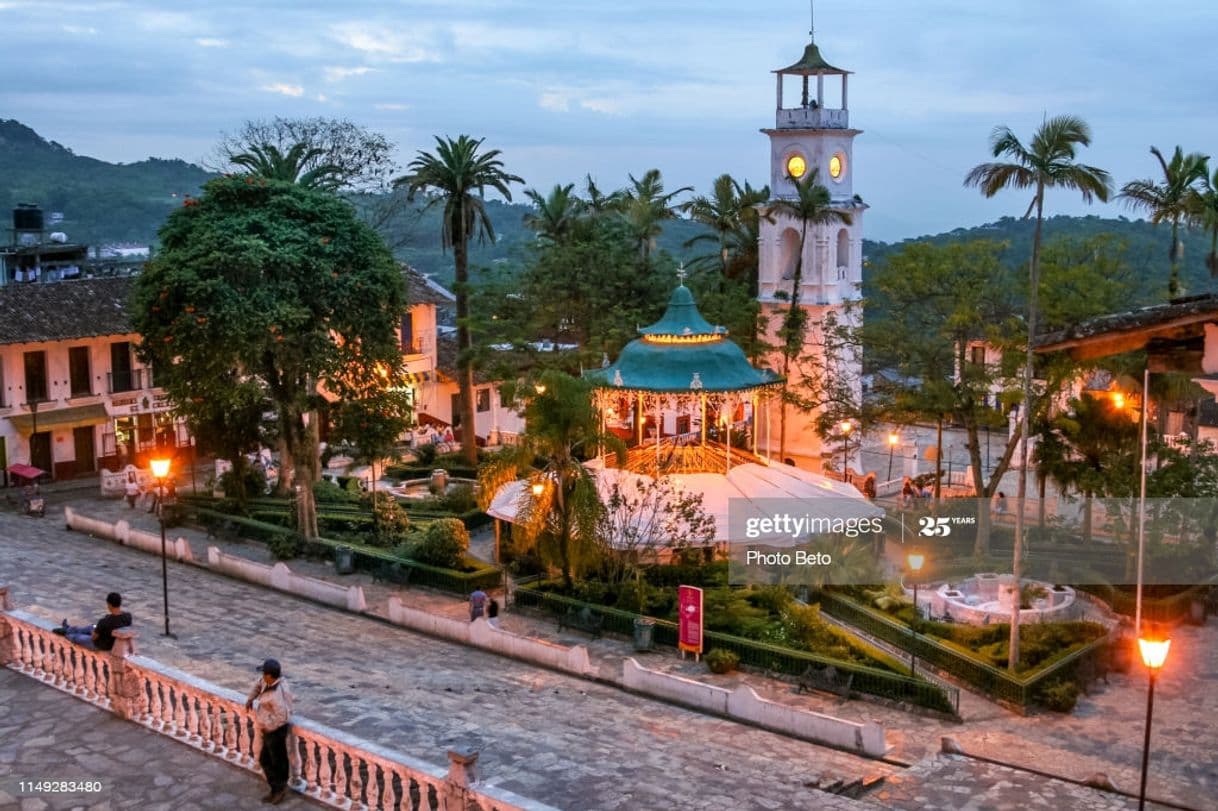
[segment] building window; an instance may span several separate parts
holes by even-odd
[[[131,350],[129,342],[115,342],[110,345],[111,355],[111,361],[110,384],[109,389],[111,393],[131,391],[137,388],[133,378]]]
[[[92,394],[89,354],[89,347],[69,347],[70,392],[72,397],[86,396]]]
[[[479,412],[486,412],[490,410],[490,392],[489,388],[486,388],[477,390],[476,395],[476,410]]]
[[[48,394],[46,360],[46,353],[42,351],[24,353],[26,403],[40,402],[48,400]]]
[[[970,348],[971,354],[971,360],[974,365],[979,366],[984,366],[986,361],[985,347],[976,345]]]
[[[415,338],[413,330],[413,318],[411,313],[408,312],[402,315],[400,323],[400,347],[402,352],[408,354],[416,352],[415,345]]]

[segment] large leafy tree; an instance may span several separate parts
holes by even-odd
[[[533,381],[506,392],[509,400],[523,400],[526,429],[518,446],[508,449],[483,467],[479,474],[481,507],[486,509],[500,486],[523,476],[531,483],[522,495],[518,521],[513,528],[513,538],[536,545],[544,560],[560,569],[566,586],[570,588],[576,576],[596,563],[599,553],[598,535],[607,516],[592,473],[581,462],[605,446],[615,451],[622,462],[626,452],[619,438],[601,431],[599,415],[593,405],[591,386],[585,381],[556,370],[546,370]]]
[[[1195,219],[1201,205],[1200,187],[1207,179],[1207,157],[1199,153],[1186,153],[1177,145],[1169,162],[1155,146],[1149,150],[1159,163],[1163,176],[1160,182],[1149,179],[1134,180],[1122,186],[1120,196],[1131,209],[1145,211],[1153,224],[1168,222],[1171,226],[1169,296],[1174,297],[1180,294],[1178,264],[1183,252],[1183,245],[1179,240],[1179,226]]]
[[[796,220],[800,224],[798,251],[791,278],[792,287],[788,305],[783,314],[781,324],[777,332],[784,380],[781,397],[779,440],[779,456],[785,457],[788,406],[799,404],[791,385],[790,376],[792,365],[799,358],[807,340],[808,312],[800,305],[804,270],[803,257],[810,227],[853,223],[850,213],[833,207],[829,190],[818,179],[818,171],[814,168],[802,179],[791,178],[796,191],[795,199],[780,199],[771,204],[771,213],[784,214]]]
[[[469,256],[468,248],[471,238],[494,240],[494,230],[484,204],[484,193],[489,188],[511,201],[510,184],[524,182],[521,178],[506,172],[498,149],[481,150],[484,140],[462,135],[455,139],[437,137],[435,151],[431,153],[421,151],[407,167],[408,173],[395,181],[395,185],[406,189],[408,200],[421,193],[431,194],[430,202],[443,207],[441,238],[445,250],[452,248],[454,257],[459,381],[463,454],[472,466],[477,463],[473,390],[473,345],[470,324]]]
[[[330,194],[279,181],[244,176],[219,178],[206,184],[203,195],[172,214],[160,232],[162,249],[136,280],[132,296],[133,327],[142,335],[141,358],[158,369],[158,383],[187,410],[197,402],[225,404],[225,411],[235,411],[248,386],[256,386],[276,413],[277,429],[292,464],[284,464],[284,474],[299,484],[297,527],[307,538],[318,535],[311,483],[319,477],[318,420],[312,415],[322,404],[321,390],[338,399],[376,397],[366,381],[400,375],[401,359],[394,332],[404,305],[401,275],[391,255],[373,231],[359,222],[348,204]],[[376,413],[380,421],[404,420],[392,397]]]
[[[1079,148],[1091,144],[1091,130],[1084,120],[1074,116],[1064,115],[1045,120],[1026,146],[1007,126],[999,126],[991,133],[990,144],[993,157],[1006,160],[982,163],[970,170],[963,181],[966,186],[978,188],[985,197],[992,197],[1004,189],[1033,190],[1033,196],[1024,217],[1035,214],[1032,254],[1030,263],[1027,304],[1027,334],[1019,433],[1029,437],[1030,411],[1033,405],[1033,363],[1039,313],[1040,261],[1045,191],[1051,187],[1077,191],[1087,203],[1094,199],[1107,201],[1111,188],[1111,178],[1105,170],[1076,162]],[[1024,507],[1027,491],[1028,442],[1021,444],[1020,474],[1018,483],[1013,562],[1013,576],[1020,578],[1024,519]],[[1019,659],[1019,612],[1014,612],[1011,623],[1010,646],[1010,667],[1013,672]]]
[[[281,151],[276,145],[267,143],[250,145],[248,151],[233,155],[230,161],[235,165],[246,169],[249,173],[266,179],[298,184],[307,188],[330,190],[336,189],[342,183],[342,169],[336,165],[315,162],[325,153],[321,149],[299,141],[285,151]]]

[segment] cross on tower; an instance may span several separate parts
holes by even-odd
[[[683,263],[681,263],[677,272],[676,273],[679,282],[682,286],[687,275],[687,272],[684,267]]]

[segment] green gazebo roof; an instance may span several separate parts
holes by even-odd
[[[754,368],[738,345],[727,338],[725,329],[711,325],[698,311],[691,292],[681,284],[674,292],[664,315],[657,323],[640,330],[644,337],[634,340],[623,349],[616,362],[602,368],[585,371],[583,375],[597,387],[663,393],[729,392],[746,390],[779,383],[782,379],[772,371]]]
[[[651,325],[638,330],[641,334],[648,335],[679,336],[712,335],[727,334],[724,327],[712,325],[702,316],[696,305],[691,291],[681,283],[674,291],[664,314],[660,320]]]
[[[800,60],[791,65],[772,72],[786,74],[812,75],[825,74],[846,74],[850,72],[839,68],[828,63],[821,55],[817,46],[813,43],[809,43],[806,47],[803,55]]]

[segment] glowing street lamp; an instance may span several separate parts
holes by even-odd
[[[839,425],[839,429],[843,436],[843,455],[842,478],[843,482],[848,481],[847,471],[848,461],[848,447],[850,434],[853,428],[853,423],[849,420],[843,420]]]
[[[1114,407],[1119,410],[1123,410],[1127,404],[1125,395],[1120,392],[1115,392],[1112,397],[1112,402]]]
[[[162,576],[165,627],[164,635],[173,638],[177,638],[170,630],[170,620],[168,598],[167,575],[166,532],[163,510],[164,506],[165,480],[169,475],[171,464],[171,460],[167,458],[155,458],[149,461],[153,475],[157,482],[157,509],[160,526],[161,542]]]
[[[1150,745],[1154,690],[1158,673],[1165,663],[1171,643],[1169,639],[1156,640],[1139,638],[1138,643],[1142,659],[1149,672],[1149,682],[1145,731],[1138,810],[1143,811],[1145,804],[1149,751]]]
[[[893,455],[895,448],[899,443],[900,439],[899,435],[895,432],[889,432],[887,439],[890,450],[889,462],[887,480],[892,481]]]
[[[532,483],[531,488],[532,493],[535,497],[539,497],[543,494],[545,487],[543,483],[539,481]]]
[[[920,620],[921,616],[918,606],[918,583],[917,576],[925,562],[925,554],[912,552],[907,555],[907,564],[910,571],[913,575],[913,602],[916,618]],[[912,636],[915,644],[911,645],[911,676],[916,676],[916,641],[917,633],[915,624],[911,623]]]

